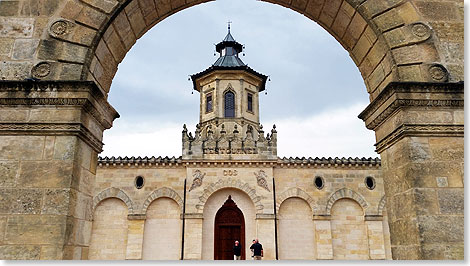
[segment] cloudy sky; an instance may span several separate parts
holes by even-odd
[[[278,156],[335,157],[377,157],[374,148],[375,139],[373,131],[367,130],[357,115],[369,104],[368,95],[360,73],[348,54],[335,39],[316,23],[298,13],[277,5],[251,0],[219,0],[198,5],[177,13],[159,23],[138,40],[120,65],[112,85],[109,100],[122,117],[115,120],[113,128],[104,132],[104,150],[101,156],[181,156],[181,126],[186,123],[193,132],[199,117],[199,96],[197,92],[191,95],[192,85],[187,76],[204,70],[217,60],[214,55],[214,45],[223,39],[227,32],[227,21],[232,21],[232,34],[237,41],[245,45],[246,56],[240,57],[244,62],[257,71],[270,76],[271,81],[267,83],[267,96],[263,93],[260,98],[260,119],[266,131],[276,124],[278,133]]]

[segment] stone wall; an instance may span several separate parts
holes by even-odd
[[[214,251],[214,220],[216,212],[230,195],[232,199],[243,212],[245,221],[245,251],[248,256],[252,238],[258,238],[263,245],[266,260],[281,259],[322,259],[345,258],[385,259],[390,258],[389,243],[385,244],[387,232],[384,232],[383,210],[385,201],[380,162],[374,159],[280,159],[276,162],[191,162],[173,158],[106,158],[100,160],[96,182],[94,203],[97,207],[102,200],[111,197],[120,198],[129,208],[129,229],[135,221],[142,221],[143,229],[135,230],[134,240],[138,241],[127,247],[127,259],[163,259],[156,250],[161,250],[169,239],[178,239],[171,242],[173,252],[170,259],[180,259],[181,241],[184,242],[184,259],[213,259]],[[364,233],[368,232],[369,237],[356,247],[349,247],[349,254],[334,250],[334,237],[355,237],[354,230],[340,231],[337,221],[342,219],[336,217],[333,210],[340,208],[340,214],[345,212],[336,204],[346,199],[360,206],[361,214],[356,216],[362,221]],[[168,225],[165,218],[172,213],[182,213],[183,204],[185,209],[184,220],[185,225],[184,240],[181,235],[182,231],[181,217],[172,216],[172,225]],[[134,182],[137,175],[146,178],[142,189],[136,188]],[[365,177],[374,177],[375,183],[373,189],[366,188]],[[321,177],[324,181],[323,187],[317,188],[314,183],[315,177]],[[277,240],[275,236],[275,207],[277,215]],[[186,178],[186,199],[184,195],[184,182]],[[304,248],[309,252],[295,252]],[[351,255],[362,252],[362,256]],[[275,192],[273,185],[273,177],[275,181]],[[155,239],[156,234],[162,239]],[[129,242],[132,236],[129,232]],[[171,209],[164,209],[172,205]]]
[[[159,198],[151,203],[146,213],[143,242],[142,255],[142,260],[178,260],[181,256],[181,231],[182,227],[181,214],[181,210],[178,205],[173,199],[167,198]]]
[[[111,198],[103,201],[99,204],[95,210],[90,244],[89,259],[92,260],[123,260],[126,258],[126,254],[128,235],[128,222],[127,218],[128,210],[127,206],[120,199]]]
[[[293,260],[297,259],[310,260],[316,259],[315,250],[316,245],[314,224],[312,210],[305,200],[298,198],[289,198],[282,203],[278,215],[278,241],[279,259],[284,260]]]
[[[339,260],[360,260],[369,259],[368,235],[364,219],[364,214],[361,206],[352,200],[348,199],[341,199],[334,204],[331,213],[332,216],[331,221],[331,226],[333,249],[333,258]]]

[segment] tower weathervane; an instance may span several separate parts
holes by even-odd
[[[233,22],[229,21],[227,22],[228,24],[228,30],[230,33],[230,24]]]

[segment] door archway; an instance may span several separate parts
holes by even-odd
[[[235,241],[239,241],[243,245],[245,242],[245,221],[243,213],[237,206],[235,202],[231,198],[231,194],[218,211],[215,218],[214,229],[214,260],[233,260],[233,246]],[[242,246],[241,260],[245,260],[245,247]]]

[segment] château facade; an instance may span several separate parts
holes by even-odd
[[[250,247],[252,240],[258,238],[264,249],[264,260],[293,259],[321,260],[342,259],[383,260],[392,258],[384,189],[380,158],[278,158],[277,153],[277,130],[275,126],[265,131],[259,120],[259,95],[265,88],[267,77],[247,66],[238,56],[244,47],[232,37],[229,26],[229,34],[215,47],[220,56],[210,68],[191,76],[194,87],[200,94],[200,120],[193,134],[183,125],[182,138],[182,156],[169,158],[99,157],[93,194],[91,235],[88,259],[159,259],[168,260],[191,259],[198,260],[233,259],[232,246],[236,239],[242,244],[242,259],[250,259]]]

